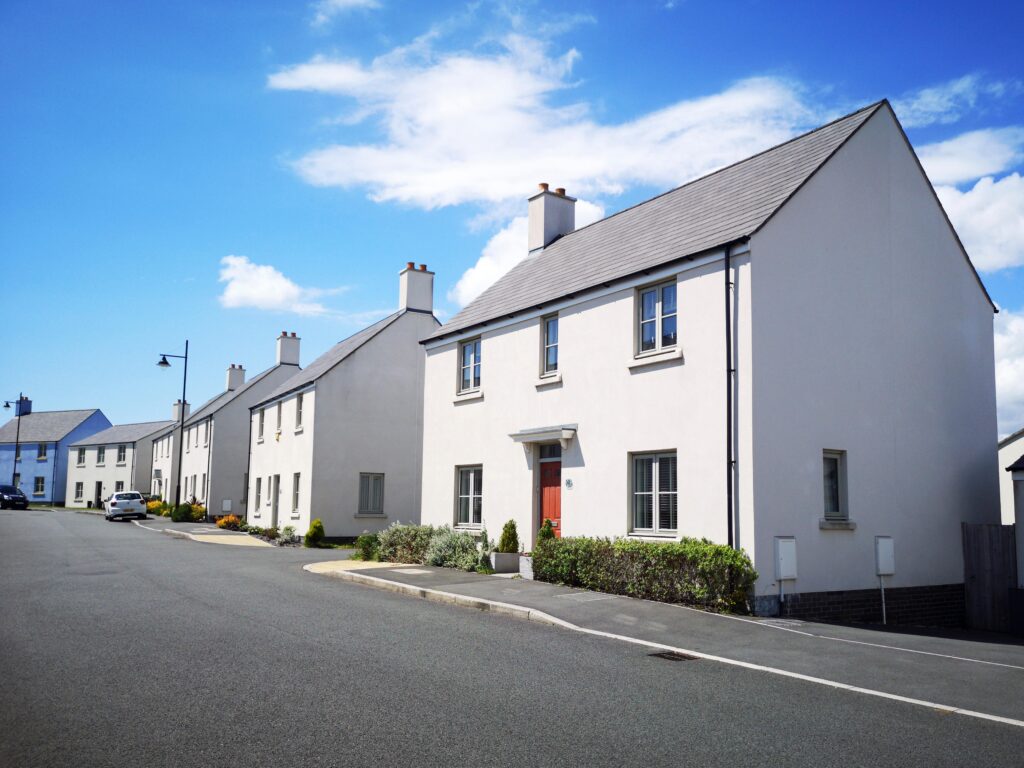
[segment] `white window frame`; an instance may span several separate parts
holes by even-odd
[[[208,493],[207,482],[207,473],[203,472],[202,475],[202,483],[201,488],[202,496],[202,500],[205,501],[207,497]]]
[[[282,417],[283,403],[279,401],[276,407],[276,432],[279,433],[281,432],[282,424]]]
[[[46,461],[48,457],[48,444],[44,442],[37,445],[37,461]]]
[[[206,420],[204,423],[204,434],[203,443],[206,447],[209,443],[210,431],[210,420]]]
[[[82,501],[84,494],[84,482],[75,482],[74,499],[77,501]]]
[[[557,314],[542,316],[541,321],[541,377],[554,376],[558,374],[559,370],[559,343],[560,319]],[[555,362],[553,366],[549,368],[548,361],[548,353],[549,349],[555,349]],[[549,324],[553,322],[555,325],[555,341],[551,342],[549,331]]]
[[[822,480],[823,484],[822,509],[822,519],[827,522],[849,522],[850,518],[847,495],[847,454],[846,450],[824,449],[822,453],[822,465],[823,471]],[[824,465],[826,460],[835,460],[837,464],[837,510],[831,513],[826,509],[825,494]]]
[[[302,421],[303,417],[303,409],[304,401],[303,403],[304,393],[298,393],[295,402],[295,429],[297,430],[301,429],[303,425]]]
[[[40,496],[45,495],[45,476],[34,476],[33,496]]]
[[[116,464],[122,465],[126,463],[126,444],[119,444],[117,448],[116,459]]]
[[[300,500],[301,472],[293,472],[292,491],[292,504],[291,511],[296,514],[298,511]]]
[[[262,477],[255,477],[255,508],[258,512],[260,505],[262,493]]]
[[[677,536],[679,529],[678,455],[676,451],[660,451],[658,452],[643,452],[631,454],[629,464],[630,480],[630,532],[640,535]],[[674,490],[664,491],[660,490],[661,459],[673,458],[676,462],[676,486]],[[675,497],[676,527],[662,527],[660,517],[660,501],[663,496],[671,496]],[[651,485],[649,491],[638,491],[636,482],[637,462],[651,459]],[[637,502],[639,496],[649,496],[651,500],[651,527],[637,526]]]
[[[265,421],[265,408],[260,408],[258,414],[258,426],[257,439],[262,441],[264,437]]]
[[[97,453],[96,466],[105,466],[105,446],[97,446]]]
[[[455,508],[455,526],[462,528],[482,528],[482,480],[483,468],[481,464],[456,467]],[[464,473],[470,473],[469,494],[462,494],[462,479]],[[461,521],[460,516],[463,499],[467,499],[467,521]],[[474,521],[474,499],[480,499],[478,520]],[[479,485],[475,477],[478,471],[480,478]]]
[[[77,451],[76,466],[84,466],[86,462],[86,450],[83,446],[83,448],[78,448]]]
[[[674,279],[637,288],[636,292],[634,317],[635,331],[634,336],[635,342],[635,356],[646,356],[677,349],[679,344],[679,323],[678,310],[679,290],[678,281]],[[675,324],[675,342],[671,344],[663,344],[664,321],[671,318]],[[675,306],[673,311],[666,313],[663,310],[664,289],[672,287],[675,291]],[[648,319],[644,319],[644,297],[651,293],[655,294],[654,317]],[[645,326],[653,324],[655,331],[654,346],[648,349],[644,349],[643,335]]]
[[[358,514],[384,516],[384,505],[385,473],[362,472],[359,476]],[[377,493],[373,493],[375,482],[377,486]]]
[[[124,492],[124,481],[115,481],[115,493]]]
[[[482,337],[476,337],[459,343],[458,351],[458,376],[457,385],[459,394],[479,391],[482,385]],[[465,349],[472,350],[469,364],[465,363]],[[466,370],[470,371],[469,386],[463,386]]]

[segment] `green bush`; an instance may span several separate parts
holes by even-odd
[[[514,520],[509,520],[504,526],[496,550],[499,553],[515,553],[519,552],[519,543],[516,524]]]
[[[315,518],[311,523],[309,528],[304,537],[304,546],[312,548],[320,547],[325,536],[324,526],[321,519]]]
[[[380,561],[419,564],[424,563],[426,551],[435,529],[428,525],[403,525],[395,523],[378,534],[379,554]]]
[[[747,554],[706,540],[690,539],[667,543],[575,537],[557,539],[540,537],[533,553],[534,577],[539,580],[639,598],[697,606],[714,610],[747,611],[748,596],[758,576]]]
[[[270,540],[277,540],[280,534],[277,527],[269,527],[263,529],[261,533],[262,536]]]
[[[355,543],[358,559],[365,561],[371,561],[376,559],[379,547],[378,536],[376,533],[364,533],[356,539]]]
[[[190,504],[184,503],[186,504],[179,504],[171,510],[170,516],[173,522],[177,523],[184,522],[194,522],[193,515],[193,509]]]
[[[447,525],[434,531],[424,556],[424,563],[429,565],[462,569],[468,571],[474,570],[479,563],[480,557],[474,537],[468,533],[454,531]]]
[[[247,525],[246,532],[254,536],[259,536],[263,534],[263,530],[260,526],[254,525]]]
[[[551,522],[549,519],[545,519],[540,529],[539,529],[537,537],[538,543],[545,540],[551,540],[555,538],[554,530]]]

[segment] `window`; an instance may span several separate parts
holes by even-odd
[[[76,462],[78,466],[84,466],[86,459],[86,448],[78,448],[77,451],[77,462]]]
[[[255,508],[258,509],[260,505],[262,492],[262,480],[261,476],[256,478],[255,493]]]
[[[183,439],[184,441],[185,452],[188,453],[190,452],[191,442],[191,427],[190,429],[185,430]]]
[[[16,488],[20,488],[20,473],[14,473],[13,478],[13,483],[12,483]]]
[[[204,440],[203,438],[204,445],[209,445],[210,426],[210,422],[208,419],[204,424]]]
[[[281,431],[282,419],[282,407],[283,403],[279,402],[276,408],[276,431],[279,432]]]
[[[656,533],[675,533],[678,527],[677,476],[677,458],[675,452],[668,453],[637,455],[633,456],[633,530]]]
[[[82,500],[84,493],[84,482],[75,482],[74,496],[75,500]]]
[[[459,388],[460,392],[478,389],[481,383],[481,339],[476,339],[471,341],[463,342],[460,346],[460,381]]]
[[[846,452],[842,451],[824,450],[823,455],[823,486],[824,494],[823,505],[824,519],[830,521],[847,521],[849,517],[846,501]]]
[[[99,467],[105,464],[105,446],[101,446],[97,448],[97,458],[96,462]]]
[[[16,444],[15,449],[15,461],[19,461],[21,458],[21,448],[20,444]]]
[[[205,500],[207,496],[208,487],[207,486],[207,474],[203,472],[202,479],[202,483],[201,488],[202,498]]]
[[[466,467],[458,469],[458,490],[457,525],[469,525],[476,526],[482,524],[482,467]]]
[[[199,443],[199,429],[198,424],[194,429],[195,436],[194,437],[194,444],[197,448],[198,447]],[[191,429],[190,432],[192,431]]]
[[[643,289],[639,292],[638,311],[638,352],[643,353],[673,348],[677,343],[677,306],[676,297],[677,289],[676,282]]]
[[[558,316],[548,317],[543,319],[543,333],[544,337],[543,359],[542,374],[552,374],[558,372]]]
[[[376,473],[361,473],[359,477],[359,514],[370,514],[383,515],[383,504],[384,474]]]
[[[197,477],[194,473],[191,477],[192,498],[196,496],[197,482]]]
[[[115,492],[122,492],[124,489],[124,482],[122,481],[118,481],[116,482],[115,483]]]
[[[39,476],[34,477],[34,495],[43,495],[45,492],[45,477]]]
[[[126,461],[126,445],[119,445],[117,449],[117,464],[124,464]]]
[[[267,491],[267,505],[272,506],[273,502],[272,495],[273,497],[272,484],[272,477],[268,476],[266,485]]]
[[[48,447],[46,443],[39,443],[37,453],[37,459],[43,461],[41,460],[46,460]]]
[[[300,473],[293,473],[292,496],[292,512],[297,512],[298,510],[300,495],[300,481],[301,477]]]
[[[295,425],[296,429],[302,427],[303,405],[303,394],[301,393],[296,396],[295,415]]]
[[[259,409],[258,422],[258,439],[262,440],[264,435],[265,417],[265,409]]]

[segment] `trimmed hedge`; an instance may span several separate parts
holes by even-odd
[[[709,541],[685,538],[678,542],[650,542],[619,539],[571,537],[539,539],[533,553],[533,570],[535,579],[632,597],[697,606],[708,609],[744,612],[748,611],[748,597],[758,576],[747,554]]]
[[[434,533],[434,528],[429,525],[403,525],[395,523],[378,533],[378,553],[380,561],[416,564],[424,564],[427,549]]]
[[[468,533],[464,532],[454,531],[448,526],[444,526],[434,531],[424,555],[424,564],[428,565],[453,568],[469,571],[473,571],[478,564],[480,557],[474,537]]]
[[[325,530],[321,519],[317,518],[312,520],[309,528],[305,534],[304,539],[304,546],[310,548],[317,548],[322,545],[325,534]]]

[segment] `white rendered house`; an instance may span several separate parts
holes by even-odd
[[[175,424],[170,420],[116,425],[74,443],[69,447],[66,507],[102,507],[102,502],[115,492],[135,490],[147,493],[150,487],[154,438]]]
[[[322,519],[327,536],[340,537],[380,530],[393,522],[418,522],[420,505],[424,354],[419,342],[440,326],[433,315],[433,273],[409,263],[400,273],[399,310],[336,345],[251,408],[251,435],[248,497],[252,500],[247,522],[264,528],[293,526],[300,535],[305,533],[313,519]]]
[[[299,371],[300,339],[293,333],[283,331],[276,341],[276,359],[275,364],[247,381],[245,369],[240,365],[231,364],[226,372],[225,389],[185,418],[181,459],[181,501],[194,500],[207,507],[207,514],[212,517],[232,514],[245,515],[249,433],[249,408]],[[166,460],[170,471],[161,475],[170,478],[164,498],[173,502],[175,490],[175,468],[178,456],[174,441],[179,428],[175,427],[158,436],[167,442],[159,448],[171,454]]]
[[[1003,524],[1014,524],[1015,518],[1015,500],[1014,483],[1010,472],[1005,471],[1007,467],[1011,466],[1024,456],[1024,429],[1021,429],[998,442],[998,464],[1000,481],[1000,493],[1001,519]]]
[[[513,518],[528,549],[543,518],[552,519],[559,534],[657,539],[703,537],[745,549],[760,575],[755,587],[759,612],[873,618],[877,600],[876,537],[893,538],[897,569],[885,581],[891,619],[956,622],[964,609],[960,523],[998,520],[992,304],[888,103],[882,102],[574,232],[574,199],[544,186],[529,202],[529,251],[524,260],[426,340],[422,522],[495,532]],[[799,568],[777,570],[779,549],[798,555]]]
[[[150,493],[169,503],[174,503],[175,485],[177,476],[178,458],[177,446],[180,435],[181,412],[184,408],[184,418],[188,418],[190,411],[190,404],[177,399],[172,406],[171,428],[160,431],[152,437],[150,469],[151,476],[150,485]]]

